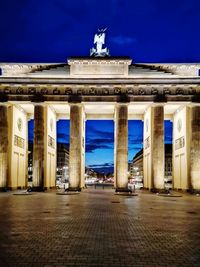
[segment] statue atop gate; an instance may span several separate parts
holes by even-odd
[[[105,35],[106,35],[105,33],[107,29],[107,28],[103,29],[98,29],[98,33],[95,34],[94,39],[94,44],[96,44],[96,48],[94,48],[94,47],[90,49],[90,56],[99,57],[104,57],[109,56],[109,49],[107,48],[103,48],[103,46],[105,43]]]

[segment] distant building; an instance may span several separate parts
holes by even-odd
[[[129,172],[131,177],[135,177],[142,176],[143,178],[143,149],[141,149],[134,157],[132,161],[129,165]],[[172,144],[165,144],[165,178],[171,179],[172,177]]]
[[[172,179],[172,144],[165,144],[165,178],[167,178]]]
[[[69,144],[57,143],[57,178],[59,177],[63,179],[68,179],[69,173],[68,169],[69,167]],[[28,144],[28,182],[32,182],[33,168],[33,144],[34,143],[30,142]]]
[[[67,144],[61,143],[57,143],[57,168],[62,168],[64,166],[69,166],[69,145]]]
[[[140,176],[144,177],[143,176],[143,149],[141,149],[134,157],[132,161],[129,165],[129,172],[131,177]]]
[[[32,142],[28,142],[28,182],[32,182],[33,168],[33,144]]]
[[[97,172],[95,171],[91,168],[85,167],[85,173],[87,177],[97,177]]]
[[[60,178],[63,182],[69,178],[69,144],[59,143],[57,143],[57,179],[59,179]]]

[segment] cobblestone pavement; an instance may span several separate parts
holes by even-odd
[[[68,196],[62,195],[56,195],[56,192],[38,193],[26,196],[17,196],[12,193],[0,193],[0,266],[33,266],[37,267],[70,266],[104,266],[109,267],[132,266],[200,266],[200,197],[185,194],[181,197],[165,197],[139,191],[138,196],[131,197],[115,195],[113,190],[99,190],[86,189],[81,194]]]

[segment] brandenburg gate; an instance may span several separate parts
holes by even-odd
[[[28,175],[28,120],[34,119],[33,168],[33,188],[38,189],[55,187],[56,175],[56,122],[60,119],[70,119],[69,189],[74,190],[84,188],[85,184],[85,121],[92,119],[109,119],[115,121],[115,141],[114,166],[115,188],[124,191],[128,185],[128,120],[144,120],[143,147],[143,157],[144,187],[150,189],[164,189],[164,120],[171,120],[173,124],[173,188],[185,190],[200,190],[200,79],[199,74],[200,64],[135,64],[129,57],[111,57],[107,48],[101,49],[104,43],[105,33],[101,32],[94,37],[97,48],[91,48],[91,57],[77,57],[69,58],[67,64],[24,64],[0,63],[0,189],[8,188],[13,189],[27,187]]]

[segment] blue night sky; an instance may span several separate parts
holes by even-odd
[[[109,172],[113,172],[114,152],[114,121],[110,120],[99,121],[91,120],[87,120],[86,123],[86,161],[86,165],[92,168],[100,171]],[[128,145],[129,151],[128,155],[129,161],[133,158],[138,151],[143,147],[143,122],[138,120],[130,120],[128,123],[128,129],[129,133],[128,138]],[[69,144],[69,130],[70,124],[69,120],[59,120],[57,123],[57,141],[60,143],[64,143]],[[165,132],[165,143],[172,144],[172,124],[169,120],[164,122]],[[32,119],[29,123],[29,140],[33,141],[33,133],[34,125]]]
[[[200,62],[200,56],[199,49],[200,45],[199,24],[200,0],[194,0],[119,0],[75,0],[71,1],[67,0],[43,0],[39,1],[31,0],[8,0],[1,1],[0,16],[0,30],[1,34],[0,47],[0,62],[66,62],[66,58],[70,56],[83,55],[88,55],[97,28],[108,27],[106,41],[106,45],[110,48],[111,56],[124,55],[132,57],[135,62]]]

